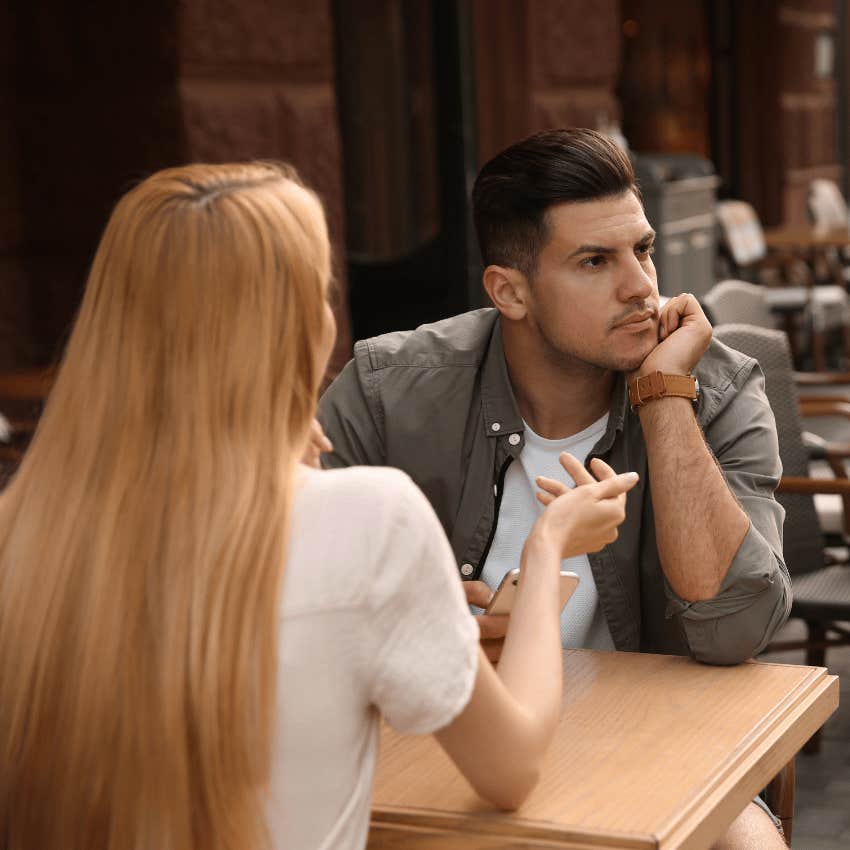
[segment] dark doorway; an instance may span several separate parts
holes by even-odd
[[[347,226],[347,267],[354,338],[417,326],[479,305],[476,252],[472,244],[467,192],[475,173],[469,3],[443,3],[433,0],[333,0],[340,128],[342,137]]]
[[[693,153],[711,160],[721,180],[720,195],[735,194],[738,181],[738,157],[736,112],[738,99],[735,66],[735,13],[732,0],[702,0],[686,3],[669,0],[622,0],[623,64],[619,89],[623,110],[623,130],[633,148],[643,153]]]
[[[636,151],[659,153],[691,153],[710,158],[710,125],[709,92],[711,84],[711,59],[705,5],[701,2],[680,3],[667,0],[622,0],[623,37],[623,62],[619,92],[623,107],[623,130],[631,145]]]

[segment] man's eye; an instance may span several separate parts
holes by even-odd
[[[581,265],[588,268],[598,268],[604,265],[607,259],[602,255],[594,255],[583,260]]]
[[[655,253],[655,248],[654,244],[649,244],[637,248],[637,253],[644,256],[648,256]]]

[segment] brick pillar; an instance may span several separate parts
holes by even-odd
[[[99,0],[85,16],[65,0],[41,0],[37,3],[0,3],[0,371],[50,363],[60,355],[101,232],[116,201],[130,186],[160,168],[198,159],[217,161],[264,157],[291,160],[325,199],[340,277],[344,267],[341,159],[336,117],[329,0],[183,0],[179,3],[139,3]],[[338,369],[351,349],[346,291],[337,313],[340,330],[334,365]]]
[[[531,133],[548,128],[573,126],[596,127],[620,118],[620,105],[615,92],[620,67],[621,35],[618,0],[473,0],[479,135],[479,159],[481,164],[510,144]]]
[[[341,290],[336,309],[338,337],[329,372],[335,374],[350,357],[351,340],[344,258],[345,241],[341,152],[336,109],[331,14],[328,0],[186,0],[182,4],[177,87],[181,109],[185,160],[217,162],[263,158],[283,159],[295,165],[306,182],[320,194],[325,205]]]

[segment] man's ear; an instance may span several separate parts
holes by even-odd
[[[520,320],[524,318],[527,312],[527,298],[529,287],[528,282],[524,274],[516,269],[494,265],[489,265],[483,272],[483,285],[492,302],[502,315],[509,319]]]

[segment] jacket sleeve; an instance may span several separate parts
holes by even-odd
[[[324,430],[334,447],[333,452],[322,454],[322,465],[327,468],[360,465],[384,465],[385,461],[383,420],[378,395],[376,378],[369,366],[368,350],[361,341],[355,347],[355,356],[326,390],[319,402],[318,418]]]
[[[750,526],[733,560],[717,595],[710,600],[691,602],[681,599],[668,587],[668,616],[677,616],[682,624],[692,655],[698,660],[716,664],[735,664],[752,657],[764,649],[789,614],[792,600],[790,578],[782,556],[782,530],[785,511],[773,496],[782,473],[775,421],[764,390],[764,377],[756,364],[737,387],[735,382],[726,389],[726,402],[705,429],[705,437],[721,468],[730,489],[750,519]]]

